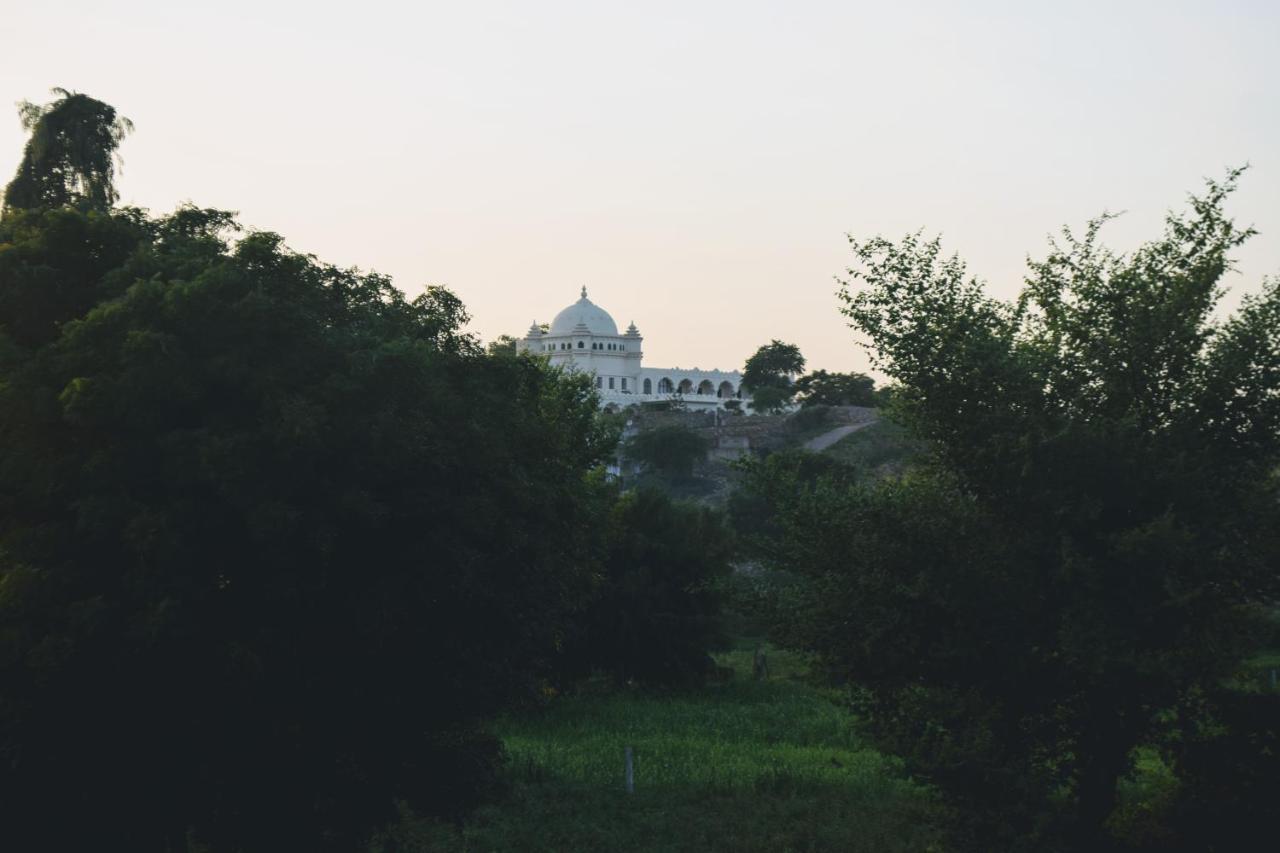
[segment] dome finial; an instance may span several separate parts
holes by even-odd
[[[584,284],[581,289],[581,297],[584,299],[588,298],[587,297],[587,290]]]

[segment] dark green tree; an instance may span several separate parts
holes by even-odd
[[[729,573],[733,541],[721,515],[703,506],[675,501],[659,490],[641,489],[618,496],[609,494],[599,586],[591,605],[576,617],[561,666],[567,675],[582,675],[594,670],[608,673],[619,679],[652,684],[676,684],[694,681],[708,671],[709,650],[722,640],[720,581]]]
[[[804,371],[805,361],[797,346],[775,340],[759,348],[746,362],[743,373],[743,385],[752,395],[752,409],[771,412],[782,410],[789,405],[795,394],[793,379]]]
[[[706,457],[709,446],[708,440],[697,432],[679,425],[668,425],[641,431],[630,438],[622,448],[623,454],[627,459],[640,463],[668,477],[685,478],[691,476],[694,464]]]
[[[871,407],[876,405],[875,384],[873,377],[858,373],[830,373],[824,370],[817,370],[798,378],[794,383],[795,392],[802,406],[808,407],[817,405],[834,406],[858,406]]]
[[[599,511],[586,474],[607,455],[588,382],[552,371],[539,359],[489,357],[461,329],[466,314],[455,296],[438,287],[409,302],[383,277],[338,269],[289,251],[275,234],[252,233],[235,243],[229,214],[190,208],[156,220],[135,213],[43,206],[9,211],[0,224],[0,794],[6,805],[0,846],[14,850],[181,850],[190,834],[215,850],[352,850],[405,799],[425,813],[448,813],[472,803],[498,765],[499,744],[477,727],[484,717],[533,692],[562,638],[567,613],[580,608],[590,590],[592,530]]]
[[[113,179],[119,162],[117,150],[121,141],[132,129],[132,124],[111,106],[86,95],[56,88],[57,100],[45,106],[23,101],[18,107],[22,125],[30,134],[20,165],[4,196],[5,210],[43,207],[82,206],[97,210],[107,210],[119,199]]]
[[[491,355],[503,355],[514,356],[517,352],[517,339],[509,335],[504,334],[499,336],[487,345],[487,352]]]
[[[857,262],[842,293],[852,324],[872,341],[875,365],[896,382],[895,412],[932,450],[931,463],[904,478],[857,486],[831,474],[808,480],[782,470],[756,479],[774,514],[773,563],[805,577],[810,618],[791,627],[790,642],[818,651],[835,671],[866,686],[862,704],[886,743],[988,819],[980,846],[1047,845],[1056,835],[1074,845],[1101,843],[1120,777],[1129,769],[1135,745],[1160,741],[1173,720],[1193,713],[1194,697],[1216,690],[1244,654],[1250,608],[1277,595],[1280,522],[1280,282],[1271,280],[1226,321],[1213,320],[1232,251],[1253,233],[1235,226],[1222,209],[1237,173],[1192,200],[1190,214],[1169,216],[1164,236],[1123,257],[1099,245],[1100,219],[1078,238],[1068,233],[1032,270],[1017,303],[994,301],[935,240],[852,242]],[[1073,835],[1049,828],[1050,804],[1066,793]],[[992,835],[1000,824],[1013,835]]]

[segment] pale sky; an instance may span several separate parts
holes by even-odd
[[[576,299],[581,286],[623,326],[634,319],[645,337],[645,365],[734,369],[771,337],[798,343],[813,368],[865,369],[867,360],[837,309],[835,277],[849,264],[845,234],[898,236],[921,227],[942,237],[1000,297],[1017,292],[1027,254],[1042,255],[1047,234],[1107,210],[1128,212],[1107,230],[1112,247],[1125,249],[1158,232],[1163,212],[1230,165],[1253,164],[1230,210],[1262,232],[1239,256],[1236,295],[1280,272],[1280,10],[1278,2],[749,2],[298,2],[1,2],[6,47],[0,57],[0,108],[24,98],[45,102],[53,85],[81,91],[115,105],[137,128],[123,146],[122,201],[164,212],[183,201],[239,211],[245,225],[281,232],[293,247],[334,263],[387,272],[411,295],[427,284],[446,284],[466,302],[481,337],[520,333]],[[25,140],[15,112],[0,116],[0,179],[9,180]]]

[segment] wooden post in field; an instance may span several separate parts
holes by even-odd
[[[768,680],[769,676],[767,658],[761,647],[757,645],[753,658],[753,678],[756,680]]]
[[[633,754],[632,746],[625,746],[625,789],[628,794],[633,793],[634,789]]]
[[[1273,667],[1270,671],[1270,685],[1273,690],[1277,687],[1277,669]]]

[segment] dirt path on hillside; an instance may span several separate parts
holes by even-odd
[[[820,435],[803,444],[805,449],[814,452],[821,452],[850,434],[871,425],[874,421],[842,426]]]

